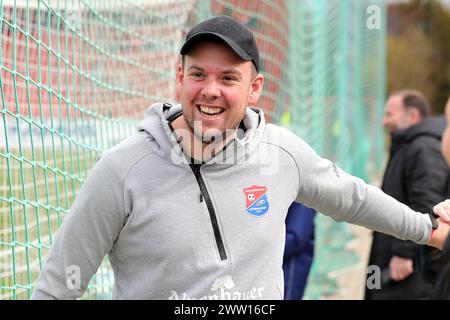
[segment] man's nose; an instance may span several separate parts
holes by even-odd
[[[211,79],[207,81],[206,81],[201,91],[202,96],[203,96],[208,99],[214,99],[220,97],[221,93],[220,83],[219,85],[216,80],[212,79]]]

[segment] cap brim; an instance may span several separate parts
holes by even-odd
[[[251,56],[241,48],[231,39],[225,36],[212,32],[200,32],[189,38],[183,45],[180,50],[180,54],[182,55],[186,54],[194,43],[198,42],[202,38],[206,38],[210,36],[218,38],[224,42],[229,46],[230,46],[237,55],[244,60],[251,61],[253,60]]]

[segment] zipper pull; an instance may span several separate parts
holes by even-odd
[[[200,201],[202,204],[203,200],[203,195],[201,194],[199,194]]]

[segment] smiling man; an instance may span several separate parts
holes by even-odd
[[[283,273],[282,266],[285,238],[285,219],[290,205],[296,200],[339,221],[347,221],[398,237],[441,248],[450,226],[414,211],[373,187],[339,169],[331,162],[318,156],[304,141],[283,128],[266,123],[262,109],[247,107],[257,103],[264,81],[260,68],[259,52],[252,32],[231,18],[222,16],[203,21],[190,30],[181,49],[182,62],[178,67],[176,76],[179,105],[161,103],[150,106],[136,134],[104,153],[92,170],[61,226],[35,288],[33,299],[69,299],[81,296],[105,255],[109,256],[114,273],[113,299],[283,299]],[[273,168],[269,171],[263,170],[266,163]],[[449,214],[445,208],[441,214]]]
[[[175,131],[180,131],[185,128],[189,134],[194,134],[194,139],[202,143],[202,152],[204,152],[207,145],[213,143],[218,151],[236,136],[238,128],[245,116],[247,106],[256,104],[262,91],[264,78],[259,72],[259,53],[252,33],[239,24],[230,22],[232,18],[222,17],[201,23],[190,30],[180,52],[182,56],[182,63],[178,66],[176,79],[177,87],[177,97],[180,101],[183,109],[182,115],[171,123]],[[182,142],[183,146],[189,150],[195,145],[195,140],[187,138]],[[196,159],[210,158],[210,154],[199,154],[193,149],[193,154]]]
[[[224,145],[236,137],[237,130],[245,114],[248,104],[256,104],[263,86],[263,76],[257,73],[255,65],[244,60],[235,54],[230,54],[228,45],[212,37],[208,42],[199,42],[195,37],[183,47],[182,52],[189,52],[184,56],[182,64],[178,66],[177,75],[177,94],[183,107],[182,115],[173,121],[172,125],[176,132],[185,129],[193,138],[202,143],[202,152],[212,142],[218,151]],[[181,142],[186,149],[190,150],[190,143],[196,142],[188,137]],[[200,150],[193,150],[196,159],[206,160],[211,154],[202,155],[195,152]],[[220,65],[216,61],[221,61]]]

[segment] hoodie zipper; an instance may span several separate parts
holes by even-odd
[[[211,199],[200,171],[201,164],[189,164],[194,174],[199,187],[201,192],[200,197],[200,202],[204,199],[208,210],[214,234],[215,240],[218,250],[220,258],[222,261],[227,259],[227,255],[225,249],[223,240],[219,228],[217,216]]]

